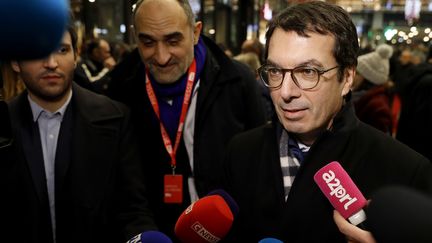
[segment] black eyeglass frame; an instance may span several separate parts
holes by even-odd
[[[276,89],[280,88],[282,86],[285,75],[288,72],[290,72],[291,77],[294,82],[296,86],[303,90],[310,90],[316,87],[318,84],[322,75],[327,72],[340,67],[339,65],[333,67],[328,69],[323,70],[313,67],[304,66],[300,66],[290,69],[279,68],[271,65],[269,64],[265,64],[260,67],[257,70],[258,73],[262,82],[263,82],[265,86],[269,88]],[[317,72],[318,76],[316,83],[311,87],[309,88],[304,88],[300,86],[295,76],[293,71],[300,69],[311,69]],[[267,67],[280,70],[282,73],[282,78],[280,82],[281,83],[276,86],[271,86],[266,83],[263,78],[262,74],[268,70]]]

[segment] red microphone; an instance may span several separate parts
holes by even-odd
[[[357,225],[366,220],[366,215],[362,208],[367,205],[367,201],[347,173],[337,161],[333,161],[322,168],[314,174],[314,180],[336,210],[353,225]]]
[[[175,233],[178,239],[183,242],[205,243],[210,242],[217,242],[224,238],[227,235],[238,212],[238,207],[234,200],[225,191],[217,190],[191,204],[180,216],[175,226]]]

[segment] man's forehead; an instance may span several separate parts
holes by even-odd
[[[70,34],[69,31],[66,31],[63,35],[61,42],[62,45],[72,45],[72,39]]]

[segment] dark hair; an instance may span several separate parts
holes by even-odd
[[[288,7],[281,12],[269,22],[266,34],[265,59],[267,59],[268,55],[269,42],[275,29],[280,28],[286,31],[294,31],[299,35],[305,37],[309,37],[308,32],[313,32],[324,35],[333,35],[335,38],[335,45],[333,49],[333,54],[339,66],[339,77],[342,78],[345,68],[350,67],[356,67],[357,63],[357,57],[359,50],[358,38],[356,29],[349,15],[345,10],[338,6],[327,2],[317,1],[311,1],[292,5]]]
[[[71,24],[70,23],[67,27],[67,31],[69,32],[71,39],[71,41],[74,53],[77,53],[77,33],[73,25]]]
[[[86,55],[91,56],[92,53],[95,49],[100,47],[102,39],[98,38],[94,38],[89,40],[88,40],[85,45],[85,51]]]

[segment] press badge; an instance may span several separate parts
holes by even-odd
[[[183,193],[183,182],[182,175],[175,175],[169,174],[171,175],[165,175],[164,178],[164,202],[167,203],[182,203],[183,197],[182,199]]]

